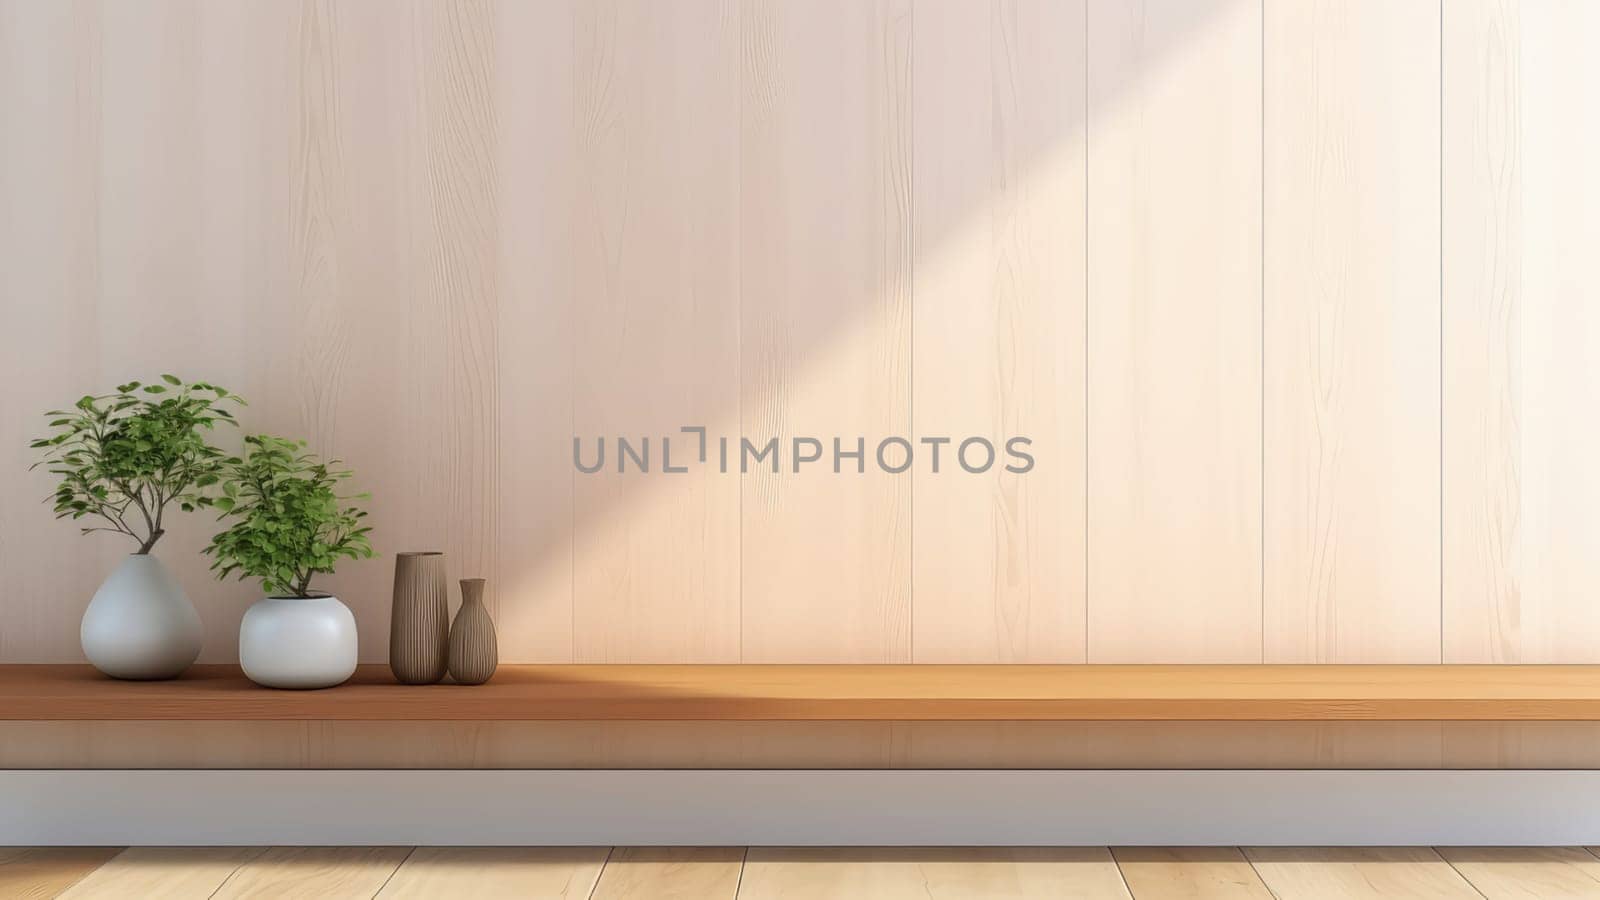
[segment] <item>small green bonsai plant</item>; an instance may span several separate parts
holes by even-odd
[[[50,410],[52,435],[31,441],[30,448],[45,451],[32,468],[43,466],[60,480],[52,497],[56,519],[97,517],[101,524],[79,528],[83,534],[103,531],[124,534],[138,543],[137,555],[147,555],[164,533],[164,513],[172,503],[189,512],[214,502],[202,490],[217,483],[225,454],[208,443],[207,435],[217,423],[236,424],[227,404],[243,405],[243,400],[220,387],[202,382],[189,383],[166,373],[158,384],[133,381],[117,386],[113,394],[81,397],[70,411]]]
[[[335,468],[337,460],[325,462],[304,450],[305,443],[264,435],[246,436],[244,455],[223,460],[222,495],[212,502],[220,512],[218,521],[231,520],[232,524],[215,536],[204,552],[214,558],[211,568],[222,579],[238,571],[240,580],[258,579],[269,596],[305,598],[313,596],[310,579],[317,574],[331,574],[338,560],[374,557],[368,536],[372,528],[361,524],[367,513],[352,502],[369,499],[369,494],[339,495],[337,485],[351,476],[351,471]]]

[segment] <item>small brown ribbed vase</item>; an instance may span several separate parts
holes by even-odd
[[[462,601],[449,633],[449,672],[456,683],[467,685],[477,685],[488,681],[497,668],[497,639],[493,623],[483,601],[485,580],[480,577],[460,580]]]
[[[399,681],[406,684],[431,684],[440,681],[447,670],[449,630],[448,600],[444,554],[438,552],[407,552],[396,555],[389,655],[390,668]]]

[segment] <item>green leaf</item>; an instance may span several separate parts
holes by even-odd
[[[342,505],[333,488],[336,481],[349,473],[334,473],[313,454],[299,452],[304,442],[251,433],[245,437],[246,453],[222,461],[222,496],[210,502],[219,510],[219,520],[228,523],[205,550],[219,565],[236,567],[243,577],[257,577],[267,591],[295,590],[309,573],[332,573],[337,560],[371,556],[370,544],[357,526],[362,510]]]
[[[82,395],[73,405],[74,412],[53,410],[45,414],[56,434],[31,440],[28,447],[38,455],[29,469],[43,468],[58,480],[53,502],[58,516],[103,518],[107,524],[94,531],[127,531],[122,518],[140,512],[157,521],[169,503],[187,511],[210,505],[209,498],[195,492],[220,481],[217,461],[223,454],[207,442],[208,429],[217,419],[219,396],[197,393],[174,375],[161,375],[164,386],[131,381],[118,384],[114,393]],[[180,393],[169,394],[168,386],[178,388]],[[136,497],[141,509],[130,508]],[[132,516],[131,523],[146,516]]]

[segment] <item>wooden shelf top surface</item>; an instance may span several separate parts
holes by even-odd
[[[553,720],[812,721],[1293,721],[1600,720],[1600,666],[974,665],[575,665],[503,666],[486,686],[399,686],[384,666],[363,666],[352,680],[339,688],[311,691],[277,691],[254,686],[234,666],[197,666],[179,680],[163,682],[111,681],[83,665],[0,665],[0,720],[232,720],[509,721]]]

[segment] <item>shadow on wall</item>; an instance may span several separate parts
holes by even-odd
[[[786,0],[530,4],[251,3],[189,7],[7,5],[0,17],[0,111],[10,123],[3,150],[3,332],[28,378],[0,416],[0,445],[24,446],[37,410],[114,380],[166,370],[217,381],[251,398],[250,427],[302,437],[353,466],[372,501],[382,559],[352,567],[329,583],[359,614],[364,661],[384,658],[392,553],[425,547],[449,552],[452,576],[486,575],[507,661],[716,661],[793,656],[809,635],[838,634],[839,649],[815,646],[816,658],[909,659],[912,479],[573,474],[571,436],[659,435],[702,424],[715,436],[938,434],[912,415],[919,385],[980,380],[1008,398],[1011,353],[1082,368],[1082,345],[1044,345],[1028,314],[1056,315],[1055,298],[1013,295],[1018,264],[1074,287],[1059,303],[1081,311],[1082,248],[1017,260],[997,246],[1049,247],[1048,234],[1013,231],[1079,218],[1094,121],[1162,72],[1236,3],[1147,2],[1140,22],[1111,0],[980,4]],[[19,574],[0,630],[0,656],[9,661],[76,659],[76,618],[117,548],[102,547],[97,571],[68,527],[50,527],[42,511],[0,522],[0,567]],[[206,661],[230,660],[253,586],[210,583],[198,553],[210,522],[179,526],[164,548],[207,620]],[[942,373],[926,370],[914,337],[961,325],[947,304],[982,304],[996,325]],[[1086,40],[1103,28],[1134,29],[1139,79],[1123,83],[1089,66]],[[0,484],[5,509],[23,508],[48,490],[15,449]],[[988,432],[1053,421],[1048,392],[975,427]],[[977,295],[920,288],[977,258],[994,267]],[[975,133],[989,152],[960,160],[940,150]],[[1032,221],[1028,204],[1075,202]],[[1060,438],[1082,441],[1077,421]]]

